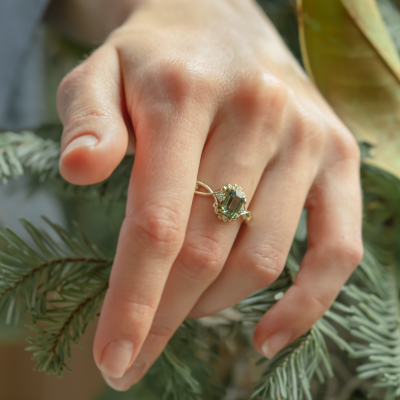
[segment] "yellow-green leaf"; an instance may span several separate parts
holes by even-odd
[[[299,18],[301,45],[304,62],[309,74],[321,92],[342,120],[349,128],[358,140],[373,144],[372,158],[366,161],[400,176],[400,59],[396,49],[386,29],[376,4],[375,0],[299,0]]]

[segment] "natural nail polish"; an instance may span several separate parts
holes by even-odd
[[[132,358],[134,350],[134,346],[133,343],[127,340],[114,340],[108,344],[103,353],[102,360],[101,359],[100,369],[103,373],[109,377],[114,378],[121,378],[124,374],[128,368]]]
[[[78,137],[71,141],[64,150],[63,153],[64,154],[78,147],[84,146],[89,147],[95,146],[98,142],[98,138],[93,135],[84,135],[79,137]]]
[[[274,333],[266,340],[262,346],[262,352],[266,358],[270,359],[273,357],[281,350],[290,343],[294,333],[290,329],[285,331],[279,331]]]
[[[137,383],[142,377],[148,368],[148,364],[141,362],[136,361],[125,373],[122,378],[117,379],[111,378],[108,376],[104,376],[105,381],[109,386],[115,390],[120,391],[124,391],[128,389],[133,385]]]

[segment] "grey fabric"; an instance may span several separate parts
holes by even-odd
[[[43,73],[40,42],[41,36],[38,30],[38,25],[48,4],[49,0],[0,0],[0,129],[20,129],[29,127],[40,123],[40,105],[44,100],[40,98],[42,87],[40,80]]]

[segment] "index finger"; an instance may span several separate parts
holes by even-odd
[[[148,333],[170,269],[182,245],[189,215],[203,146],[209,130],[210,115],[198,111],[202,107],[193,99],[195,90],[189,77],[185,71],[174,68],[162,72],[156,82],[147,82],[146,95],[134,108],[133,123],[137,138],[136,156],[131,178],[125,219],[121,229],[116,256],[110,278],[110,285],[104,301],[94,344],[94,352],[95,360],[101,371],[107,376],[115,378],[121,377],[135,359]]]

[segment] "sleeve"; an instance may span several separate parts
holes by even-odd
[[[35,62],[29,54],[32,54],[37,40],[37,27],[47,7],[49,0],[1,0],[0,3],[0,129],[7,127],[10,118],[15,120],[19,117],[18,113],[13,117],[9,115],[15,112],[11,104],[16,93],[20,93],[21,98],[21,77],[25,72],[27,66]],[[25,83],[29,85],[35,84],[28,78]],[[22,98],[27,97],[22,94]]]

